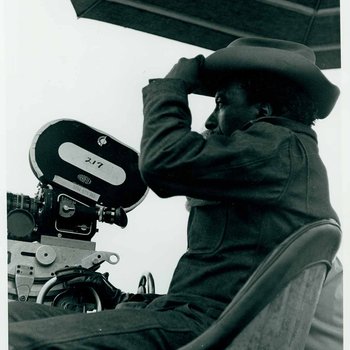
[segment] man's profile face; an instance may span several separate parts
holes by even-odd
[[[227,136],[229,136],[236,130],[241,128],[244,124],[253,119],[256,119],[258,112],[257,105],[248,103],[246,91],[242,88],[238,82],[233,82],[223,88],[218,90],[215,96],[216,108],[205,123],[206,128]]]

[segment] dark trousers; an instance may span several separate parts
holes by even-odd
[[[67,349],[71,350],[86,349],[142,350],[161,349],[175,349],[187,343],[201,333],[203,329],[198,318],[194,313],[190,313],[186,306],[174,310],[160,311],[146,308],[142,309],[124,308],[93,313],[77,313],[54,307],[32,303],[9,302],[9,349],[46,349]]]

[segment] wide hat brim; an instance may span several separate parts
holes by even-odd
[[[216,91],[224,82],[234,78],[236,72],[253,71],[264,71],[279,75],[292,80],[305,90],[313,100],[318,111],[318,118],[326,118],[332,110],[338,98],[340,92],[338,87],[330,82],[322,72],[315,64],[315,58],[314,53],[310,49],[303,45],[282,40],[266,39],[245,38],[236,40],[227,47],[217,51],[207,57],[201,70],[201,86],[193,92],[197,94],[211,96],[215,96]]]

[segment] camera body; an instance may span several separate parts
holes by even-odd
[[[141,177],[138,168],[138,156],[137,152],[109,135],[75,120],[67,119],[60,119],[44,125],[34,137],[29,154],[30,165],[39,182],[37,192],[34,197],[21,194],[7,193],[8,259],[8,291],[9,299],[24,301],[35,301],[46,283],[55,277],[56,271],[72,267],[96,270],[105,261],[115,265],[119,260],[117,253],[96,251],[96,244],[90,240],[98,232],[97,221],[106,222],[124,228],[127,224],[127,212],[135,208],[145,197],[148,190]],[[67,295],[62,284],[56,284],[45,296],[45,300],[50,303],[63,293],[66,303]],[[75,296],[69,295],[69,303],[78,303]],[[81,296],[77,296],[81,304]]]
[[[34,198],[21,194],[7,193],[7,219],[8,239],[18,240],[31,242],[39,240],[42,235],[46,235],[83,240],[90,240],[98,230],[96,225],[97,221],[106,222],[111,224],[115,224],[123,228],[127,226],[127,216],[125,211],[122,207],[114,208],[110,208],[106,207],[86,201],[82,201],[61,189],[39,183],[37,192]]]

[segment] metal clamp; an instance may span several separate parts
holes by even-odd
[[[33,266],[23,265],[17,265],[17,267],[15,277],[15,284],[19,301],[27,301],[29,294],[34,283],[34,268]]]

